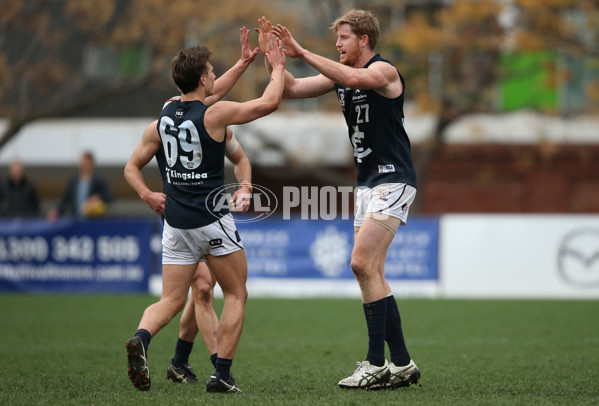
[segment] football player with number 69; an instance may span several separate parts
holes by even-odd
[[[224,302],[218,333],[218,355],[216,366],[206,385],[207,392],[239,392],[231,373],[231,367],[241,335],[245,311],[247,270],[247,264],[242,242],[231,215],[226,207],[215,208],[206,196],[224,183],[224,164],[226,137],[229,125],[243,124],[272,113],[278,108],[283,90],[286,58],[280,42],[272,35],[268,35],[269,49],[265,56],[273,71],[270,81],[261,97],[242,103],[221,100],[211,105],[207,100],[214,92],[216,79],[210,59],[211,51],[204,47],[196,47],[180,50],[172,62],[172,78],[182,94],[180,100],[174,100],[163,109],[156,125],[149,124],[125,169],[126,179],[142,199],[146,199],[151,192],[144,183],[141,170],[155,155],[165,184],[164,219],[162,265],[163,292],[159,301],[146,308],[139,324],[136,334],[127,341],[129,377],[139,390],[149,390],[150,386],[147,351],[150,340],[183,309],[199,261],[206,261],[223,292]]]

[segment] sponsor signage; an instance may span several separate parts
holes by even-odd
[[[447,215],[442,218],[442,230],[440,254],[443,273],[443,295],[447,297],[550,298],[599,298],[599,216],[595,215]]]
[[[241,221],[237,224],[246,252],[248,263],[248,277],[286,278],[354,279],[350,266],[350,258],[353,245],[353,224],[351,220],[307,221],[296,219],[285,220],[272,218],[267,221],[249,223]],[[385,266],[386,274],[388,279],[434,281],[438,280],[438,219],[410,219],[407,226],[400,228],[389,249]]]
[[[75,220],[62,219],[52,223],[42,220],[0,220],[0,291],[57,292],[147,292],[150,271],[159,257],[151,251],[150,242],[154,233],[155,223],[148,220],[99,220],[79,222]]]

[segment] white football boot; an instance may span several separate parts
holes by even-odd
[[[358,367],[351,376],[341,380],[338,384],[341,388],[356,388],[367,389],[376,384],[385,385],[389,380],[391,374],[388,363],[386,360],[383,366],[370,365],[369,361],[357,362]]]
[[[405,366],[397,366],[392,363],[388,364],[390,375],[388,382],[381,384],[372,385],[369,389],[373,390],[380,389],[393,389],[401,387],[406,387],[419,382],[421,375],[420,371],[412,359],[409,364]]]

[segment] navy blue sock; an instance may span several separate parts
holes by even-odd
[[[193,346],[193,342],[189,342],[178,338],[176,345],[175,352],[172,362],[175,367],[181,367],[184,365],[189,363],[189,356],[192,350]]]
[[[216,361],[218,356],[217,353],[215,353],[210,355],[210,360],[214,367],[216,367]]]
[[[389,346],[391,362],[392,362],[397,366],[403,366],[409,364],[410,360],[411,359],[406,346],[401,325],[401,319],[396,300],[393,296],[386,297],[387,302],[386,313],[386,334],[385,338]]]
[[[143,346],[147,353],[150,341],[152,337],[149,331],[144,329],[138,329],[135,334],[135,336],[137,336],[141,338]]]
[[[218,357],[215,363],[216,372],[224,379],[228,379],[230,376],[230,370],[233,360],[231,359],[227,359]]]
[[[385,362],[385,336],[386,314],[386,299],[382,299],[371,303],[363,304],[364,311],[366,320],[369,338],[368,352],[366,360],[370,362],[371,365],[379,366],[383,366]]]

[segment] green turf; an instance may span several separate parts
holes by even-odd
[[[422,371],[422,385],[391,391],[374,392],[341,390],[336,385],[338,380],[350,374],[366,353],[366,333],[360,300],[297,300],[249,299],[244,330],[233,368],[237,383],[245,393],[233,395],[205,394],[203,385],[192,386],[171,383],[165,379],[165,371],[173,352],[177,335],[178,318],[153,338],[149,353],[152,389],[146,393],[136,391],[127,379],[124,342],[134,333],[143,309],[157,299],[149,296],[75,296],[0,295],[0,405],[156,405],[179,404],[290,405],[515,405],[599,404],[599,301],[399,300],[409,350]],[[190,358],[200,379],[205,382],[211,371],[206,350],[200,340]]]

